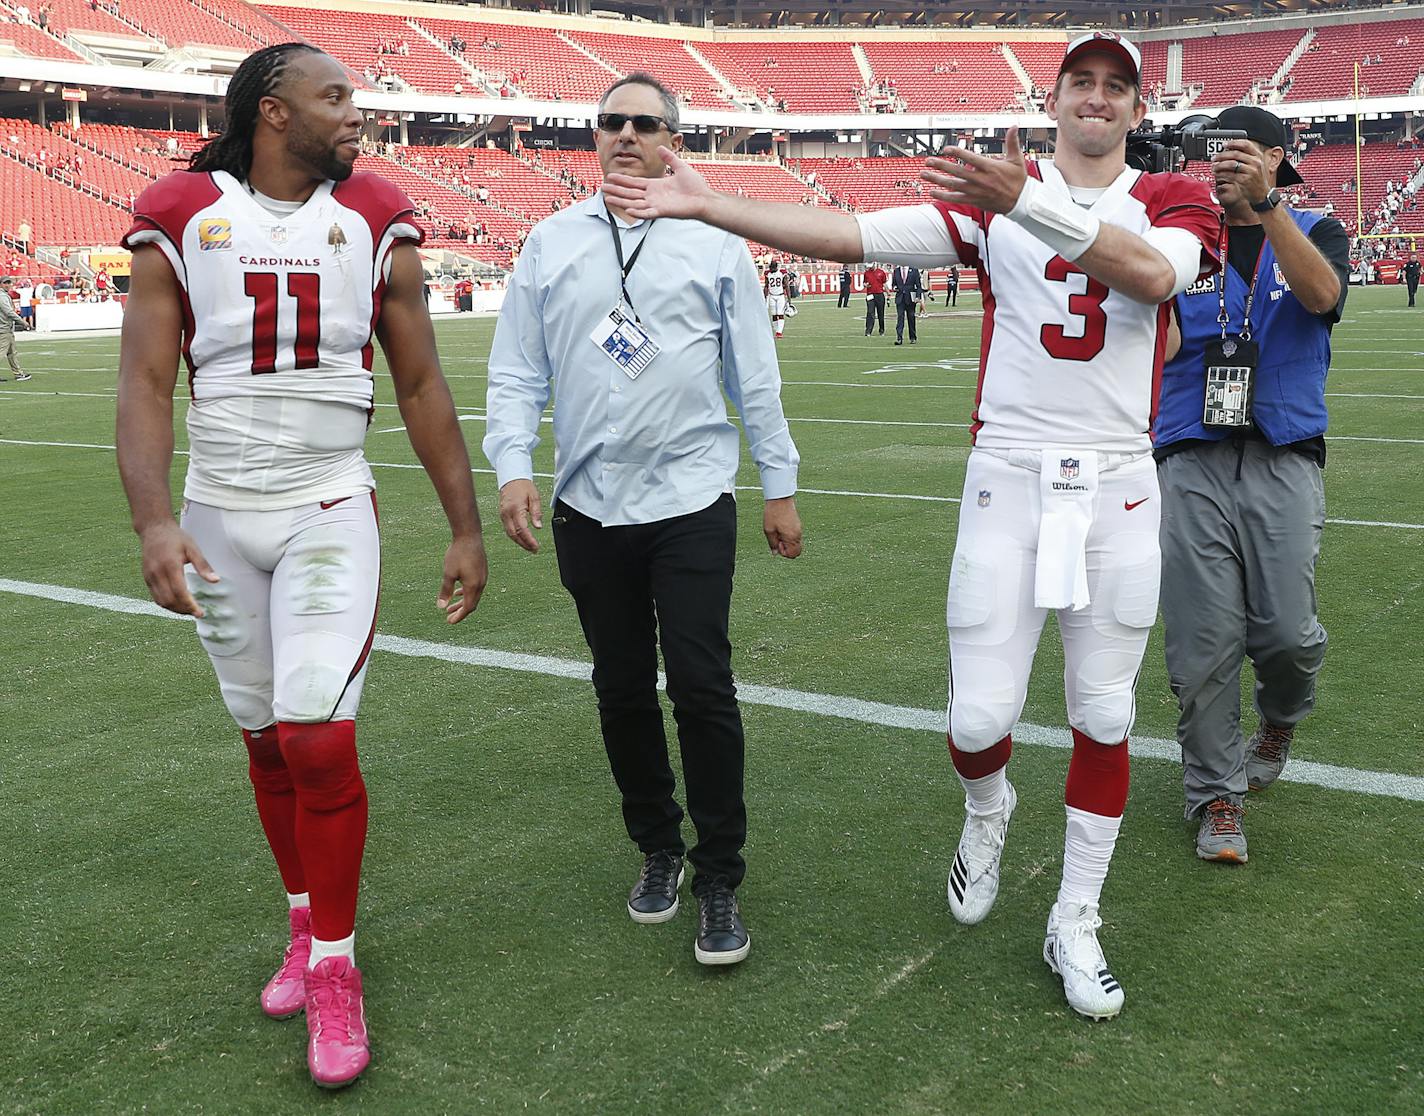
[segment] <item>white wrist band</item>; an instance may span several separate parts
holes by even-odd
[[[1066,260],[1072,262],[1089,249],[1098,237],[1101,225],[1099,218],[1082,210],[1071,199],[1054,193],[1040,181],[1030,176],[1026,180],[1015,206],[1006,216],[1024,228]]]

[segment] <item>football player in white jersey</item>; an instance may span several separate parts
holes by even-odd
[[[152,598],[166,609],[194,616],[229,711],[243,733],[259,815],[288,895],[290,938],[282,964],[260,995],[269,1016],[308,1015],[308,1062],[316,1084],[335,1088],[355,1080],[369,1060],[359,968],[354,961],[354,918],[367,815],[366,791],[357,760],[354,724],[374,633],[380,563],[374,480],[361,451],[373,401],[373,338],[385,349],[403,422],[440,499],[452,532],[436,604],[453,624],[476,608],[488,572],[468,458],[422,296],[421,234],[410,201],[388,181],[353,172],[362,120],[344,70],[334,59],[306,44],[290,43],[258,50],[237,68],[226,95],[226,132],[195,155],[189,169],[163,178],[138,197],[126,245],[135,251],[121,347],[117,423],[118,460]],[[187,364],[191,399],[186,416],[190,450],[181,526],[173,515],[168,475],[174,447],[173,398],[179,357]]]
[[[777,259],[771,259],[764,280],[764,292],[773,323],[775,337],[779,339],[784,335],[785,321],[787,315],[789,296],[787,284],[787,272],[782,270]]]
[[[604,191],[636,217],[696,218],[792,253],[839,261],[875,259],[924,267],[971,266],[977,269],[985,307],[979,385],[947,607],[950,653],[948,721],[950,753],[966,793],[966,820],[948,884],[949,907],[962,923],[985,918],[997,894],[1001,851],[1017,795],[1004,774],[1038,639],[1049,610],[1056,611],[1064,642],[1066,698],[1074,745],[1066,785],[1067,826],[1062,884],[1049,916],[1043,954],[1075,1011],[1097,1019],[1117,1015],[1125,998],[1097,943],[1098,905],[1128,792],[1127,737],[1135,715],[1134,683],[1158,605],[1158,489],[1148,438],[1167,330],[1164,302],[1216,267],[1218,216],[1206,186],[1179,175],[1147,175],[1125,166],[1125,136],[1143,117],[1137,49],[1108,31],[1072,41],[1046,108],[1059,127],[1054,162],[1026,161],[1010,128],[1002,160],[954,146],[926,163],[935,203],[859,215],[721,195],[667,151],[670,176],[653,180],[609,176]]]

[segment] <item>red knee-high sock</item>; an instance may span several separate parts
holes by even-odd
[[[1129,787],[1129,759],[1127,743],[1106,744],[1095,741],[1075,729],[1072,734],[1074,743],[1065,789],[1066,823],[1063,877],[1058,899],[1064,912],[1099,903],[1119,832]]]
[[[295,835],[297,802],[291,775],[281,754],[276,725],[257,731],[243,730],[242,734],[249,754],[249,776],[253,786],[258,814],[286,890],[294,895],[304,893],[307,889]]]
[[[354,721],[339,721],[320,724],[278,723],[278,733],[282,755],[291,774],[297,801],[295,834],[311,898],[313,936],[324,941],[342,940],[353,932],[360,870],[367,828],[367,794],[357,761]]]
[[[1078,730],[1072,729],[1073,746],[1065,788],[1065,805],[1105,817],[1120,817],[1124,811],[1129,789],[1129,755],[1126,741],[1106,744],[1095,741]]]
[[[958,748],[950,736],[948,743],[951,760],[965,790],[967,809],[979,815],[996,813],[1003,807],[1007,784],[1006,769],[1012,750],[1011,736],[1005,736],[988,748],[978,752],[966,752]]]
[[[992,774],[1006,767],[1012,752],[1012,737],[1007,735],[988,748],[978,752],[967,752],[960,749],[955,745],[952,737],[947,738],[951,759],[956,772],[964,779],[978,779]]]

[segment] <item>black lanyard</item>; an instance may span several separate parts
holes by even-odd
[[[648,222],[648,226],[638,245],[625,263],[621,242],[621,237],[614,217],[609,210],[608,221],[618,263],[621,270],[620,284],[623,297],[630,308],[636,309],[626,286],[626,280],[643,249],[655,219]]]
[[[1229,226],[1223,222],[1220,244],[1221,268],[1216,286],[1219,300],[1219,310],[1218,323],[1220,325],[1222,338],[1226,338],[1230,319],[1227,311],[1225,291],[1230,266],[1229,255],[1228,232]],[[1264,235],[1258,252],[1244,308],[1242,328],[1237,335],[1243,340],[1251,340],[1250,315],[1254,299],[1261,261],[1268,239]]]

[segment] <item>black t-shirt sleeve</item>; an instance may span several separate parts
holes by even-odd
[[[1340,295],[1335,307],[1318,315],[1326,324],[1332,325],[1341,319],[1347,295],[1350,266],[1349,257],[1349,238],[1342,224],[1336,219],[1327,217],[1317,221],[1307,235],[1335,270],[1340,282]]]

